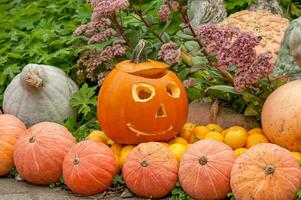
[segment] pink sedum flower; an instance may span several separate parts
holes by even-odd
[[[205,25],[201,27],[195,32],[201,39],[207,47],[210,53],[216,55],[218,59],[218,65],[225,69],[232,66],[236,66],[236,72],[234,78],[234,86],[237,91],[241,91],[249,85],[255,84],[259,81],[262,76],[265,76],[272,72],[275,68],[275,66],[269,62],[272,57],[269,53],[257,55],[255,49],[255,48],[260,42],[260,38],[256,37],[249,33],[240,32],[237,27],[219,27],[216,25]]]
[[[185,88],[189,88],[195,85],[196,83],[196,79],[194,78],[190,78],[188,79],[183,81],[183,84]]]
[[[109,28],[104,31],[94,35],[89,39],[88,44],[94,44],[96,43],[105,41],[117,34],[117,33],[114,29],[110,28]]]
[[[168,5],[167,4],[163,4],[160,8],[158,12],[158,15],[161,21],[165,23],[167,22],[169,17],[170,11],[170,9]]]
[[[165,62],[169,64],[180,63],[181,61],[180,55],[181,55],[180,49],[175,49],[177,46],[177,44],[172,42],[170,42],[162,45],[160,51],[158,53],[158,57],[159,59],[163,59]]]

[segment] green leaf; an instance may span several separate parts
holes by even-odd
[[[115,176],[112,182],[112,184],[113,186],[124,185],[125,183],[122,177],[122,175],[118,174],[116,175]]]
[[[255,108],[253,104],[249,104],[245,110],[244,113],[245,116],[254,116],[258,115],[257,109]]]
[[[195,51],[200,49],[200,48],[199,44],[195,41],[188,41],[184,43],[185,48],[190,52]]]
[[[72,106],[78,109],[79,113],[81,113],[85,116],[86,116],[91,112],[92,108],[96,106],[97,102],[97,97],[95,96],[95,92],[97,88],[97,86],[89,88],[87,84],[85,83],[80,89],[79,91],[74,94],[70,101],[71,106]]]
[[[190,100],[191,101],[196,100],[201,98],[201,90],[194,87],[190,87],[192,88],[187,88],[187,93]]]
[[[208,64],[209,62],[207,58],[203,56],[194,56],[196,57],[192,57],[191,61],[192,59],[192,65],[195,66],[200,66]]]

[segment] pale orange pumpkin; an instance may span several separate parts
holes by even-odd
[[[188,102],[186,92],[179,78],[172,72],[166,69],[169,67],[164,63],[151,60],[139,63],[128,61],[119,62],[106,78],[100,90],[98,101],[98,117],[102,130],[115,142],[121,144],[136,144],[149,141],[168,141],[177,135],[180,131],[186,120],[188,112]]]
[[[75,141],[72,135],[66,128],[61,125],[55,123],[49,122],[42,122],[35,125],[28,129],[26,134],[22,135],[17,142],[15,147],[14,154],[14,159],[17,170],[22,177],[29,182],[36,184],[42,185],[46,185],[59,181],[62,174],[62,166],[64,157],[70,149],[75,143]]]
[[[26,128],[23,122],[21,121],[17,118],[11,115],[5,114],[1,114],[0,117],[0,176],[2,176],[6,174],[12,169],[14,165],[13,158],[13,152],[15,144],[18,138],[26,132]]]
[[[158,198],[163,197],[172,191],[177,181],[178,163],[176,159],[166,147],[160,143],[156,142],[150,142],[148,143],[142,143],[133,149],[131,153],[129,153],[125,161],[123,168],[123,176],[126,184],[129,189],[137,195],[146,198]]]
[[[65,157],[63,164],[63,174],[64,180],[68,187],[75,193],[86,196],[90,196],[104,191],[110,186],[114,176],[116,172],[116,165],[113,153],[109,147],[102,143],[97,143],[93,141],[83,141],[73,146]]]
[[[231,174],[231,188],[236,200],[294,200],[298,189],[301,188],[301,168],[297,161],[289,151],[275,144],[266,143],[264,144],[259,144],[253,147],[237,158],[233,167]]]
[[[184,154],[181,160],[179,168],[179,180],[182,187],[186,193],[187,193],[195,199],[205,200],[210,199],[225,199],[230,191],[230,178],[231,170],[235,160],[235,155],[233,151],[229,146],[224,144],[224,143],[213,140],[201,140],[191,145]]]
[[[300,111],[301,107],[301,92],[300,94],[301,86],[301,80],[296,80],[285,84],[273,91],[267,99],[264,104],[261,117],[262,126],[264,133],[271,142],[275,144],[279,145],[292,151],[301,151],[301,115]]]

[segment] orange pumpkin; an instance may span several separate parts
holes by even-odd
[[[149,141],[168,141],[177,135],[186,121],[188,113],[188,101],[186,92],[179,78],[172,72],[168,70],[168,65],[161,62],[151,60],[138,63],[130,61],[124,61],[117,64],[104,81],[99,94],[98,103],[98,117],[101,127],[107,135],[110,138],[115,142],[121,144],[136,144]]]
[[[63,164],[63,174],[64,180],[68,187],[75,193],[86,196],[90,196],[104,191],[110,186],[114,176],[116,172],[116,165],[113,153],[109,147],[102,143],[97,144],[96,142],[92,141],[83,141],[75,145],[74,145],[65,157]]]
[[[177,182],[178,162],[176,159],[166,147],[160,143],[156,142],[150,142],[148,143],[142,143],[135,147],[131,153],[127,157],[124,164],[123,169],[123,176],[126,184],[129,189],[137,195],[146,198],[159,198],[164,196],[171,192]]]
[[[26,127],[24,123],[16,117],[12,115],[6,114],[1,114],[0,117],[0,134],[8,134],[16,136],[17,138],[23,134],[25,133]]]
[[[17,118],[11,115],[6,114],[2,114],[1,116],[0,114],[0,176],[2,176],[6,174],[12,169],[14,165],[13,158],[13,152],[15,144],[18,138],[26,132],[26,128],[23,122],[21,121]]]
[[[301,188],[301,168],[297,161],[289,151],[277,145],[266,143],[264,144],[259,144],[253,147],[237,158],[233,167],[231,174],[231,188],[236,200],[252,200],[256,199],[261,200],[291,200],[295,199],[298,188]]]
[[[42,185],[46,185],[59,181],[62,174],[62,168],[63,160],[65,155],[75,143],[75,141],[71,133],[64,127],[58,124],[50,122],[43,122],[35,125],[28,129],[26,134],[20,137],[16,144],[14,152],[14,159],[17,170],[23,178],[29,182],[36,184]]]
[[[195,199],[224,199],[227,197],[227,193],[230,192],[230,176],[232,167],[234,163],[236,157],[232,149],[227,145],[221,142],[213,140],[200,140],[190,146],[184,154],[181,160],[179,168],[179,180],[182,187],[186,193],[187,193]]]
[[[11,135],[2,135],[0,132],[0,176],[2,176],[6,174],[12,169],[14,165],[13,158],[13,154],[14,146],[17,140],[17,138]]]

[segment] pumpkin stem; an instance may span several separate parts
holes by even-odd
[[[135,64],[142,62],[146,62],[148,60],[147,56],[147,52],[145,48],[147,43],[149,42],[145,41],[147,40],[141,39],[138,43],[136,47],[134,48],[133,53],[132,62],[137,63]]]
[[[30,70],[26,73],[25,77],[24,81],[26,81],[24,82],[28,84],[27,85],[31,86],[38,89],[39,87],[40,89],[43,85],[43,80],[38,76],[37,72],[33,71],[34,70]]]
[[[199,164],[203,166],[204,165],[206,165],[208,161],[206,157],[204,156],[199,159]]]
[[[34,143],[36,138],[34,137],[36,136],[31,136],[33,137],[30,137],[29,141],[30,143]]]
[[[143,167],[147,167],[148,165],[148,161],[146,160],[142,160],[140,163],[141,166]]]
[[[271,165],[267,165],[265,169],[265,174],[268,175],[273,175],[276,169],[276,167],[274,165],[270,164]]]
[[[80,159],[81,158],[77,157],[73,160],[73,164],[76,165],[78,165],[80,163]]]

